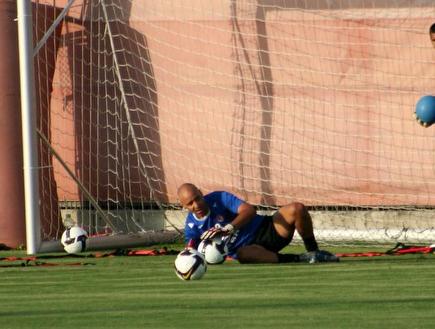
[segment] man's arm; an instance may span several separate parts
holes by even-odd
[[[238,210],[238,214],[230,224],[234,227],[234,231],[241,228],[247,224],[254,218],[256,214],[256,210],[255,207],[248,203],[244,202],[239,206]]]
[[[201,240],[211,239],[218,236],[227,235],[231,235],[234,231],[239,229],[246,225],[255,217],[256,213],[256,209],[251,205],[245,202],[240,204],[237,210],[237,215],[232,222],[227,224],[222,228],[217,228],[213,227],[206,231],[201,235]]]

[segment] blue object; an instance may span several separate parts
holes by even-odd
[[[421,124],[426,127],[428,127],[434,123],[435,123],[435,96],[433,96],[427,95],[420,98],[416,105],[416,110],[415,112],[416,118],[419,122]]]
[[[203,219],[199,219],[191,212],[187,215],[184,232],[186,244],[191,239],[199,242],[201,234],[212,227],[216,227],[216,223],[222,227],[231,222],[237,217],[239,207],[244,202],[231,193],[223,191],[216,191],[203,196],[204,200],[210,211],[208,215]],[[234,258],[237,258],[237,249],[246,245],[249,245],[255,237],[258,230],[263,221],[266,220],[265,217],[257,214],[250,222],[243,226],[243,228],[234,233],[227,245],[229,250],[229,255]]]

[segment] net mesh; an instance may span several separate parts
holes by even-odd
[[[68,211],[93,234],[156,230],[153,211],[177,209],[176,188],[185,181],[195,183],[205,193],[218,189],[230,191],[267,211],[294,201],[304,202],[312,211],[318,236],[326,241],[345,240],[377,241],[402,240],[430,241],[434,239],[435,171],[435,129],[419,127],[413,116],[417,99],[435,91],[435,49],[430,42],[429,29],[435,17],[435,6],[432,1],[277,1],[184,0],[160,1],[95,0],[91,1],[35,1],[33,11],[35,44],[45,36],[45,41],[35,56],[36,96],[40,136],[39,144],[41,217],[44,240],[59,236],[63,229],[61,221]],[[164,223],[156,229],[168,229]]]

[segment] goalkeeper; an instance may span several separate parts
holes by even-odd
[[[201,240],[212,239],[219,236],[227,236],[229,255],[234,258],[238,259],[240,263],[272,263],[305,262],[313,263],[322,262],[335,262],[340,261],[338,257],[326,251],[319,250],[313,231],[311,216],[304,205],[296,202],[283,206],[271,216],[262,216],[257,214],[254,206],[241,200],[233,194],[223,191],[216,191],[205,195],[194,185],[190,183],[185,183],[178,188],[178,197],[181,204],[189,213],[186,218],[185,225],[185,238],[187,246],[196,248]],[[296,230],[301,237],[307,252],[300,255],[294,254],[283,254],[278,252],[291,242]]]

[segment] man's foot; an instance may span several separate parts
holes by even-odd
[[[316,250],[318,251],[307,252],[300,255],[300,261],[310,263],[310,264],[322,262],[339,262],[339,257],[327,251],[323,250]]]

